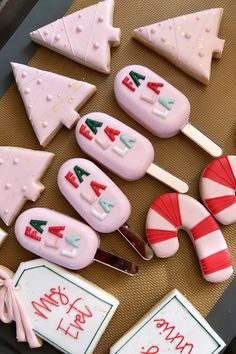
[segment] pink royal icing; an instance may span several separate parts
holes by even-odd
[[[110,46],[118,46],[120,43],[120,29],[112,27],[113,19],[114,0],[106,0],[98,3],[98,4],[82,9],[49,24],[30,33],[31,39],[36,42],[53,50],[75,61],[101,72],[106,73],[110,73]]]
[[[53,153],[13,147],[0,147],[0,192],[1,196],[0,201],[0,216],[6,225],[10,225],[27,200],[36,201],[44,189],[44,186],[39,181],[43,174],[50,164],[54,155]]]
[[[44,147],[51,141],[63,124],[70,130],[78,120],[79,116],[77,110],[97,91],[95,86],[86,82],[76,80],[50,72],[40,70],[35,68],[20,64],[12,63],[12,67],[16,82],[23,101],[30,121],[40,144]]]
[[[224,41],[217,37],[223,12],[223,8],[215,8],[173,18],[157,23],[135,29],[133,33],[134,37],[141,42],[166,58],[171,62],[184,71],[204,84],[208,84],[210,77],[212,56],[216,58],[220,58],[222,54],[224,45]]]
[[[127,198],[111,179],[94,164],[88,160],[79,158],[75,158],[67,161],[60,168],[58,175],[58,185],[61,192],[73,207],[92,228],[97,231],[107,233],[112,232],[118,229],[126,222],[130,215],[131,209],[130,204]]]
[[[218,225],[203,205],[190,196],[176,193],[168,193],[156,198],[152,204],[147,215],[146,230],[148,240],[156,256],[162,258],[169,257],[175,254],[179,248],[178,233],[178,229],[184,229],[189,235],[194,245],[199,261],[203,276],[207,280],[211,282],[221,282],[227,280],[233,272],[232,263],[228,248],[223,235]]]
[[[229,156],[222,156],[212,161],[204,170],[201,176],[200,183],[200,192],[202,201],[209,210],[213,215],[216,220],[222,224],[227,225],[231,224],[236,222],[236,198],[235,194],[236,186],[236,156],[231,155]]]
[[[187,98],[179,91],[154,72],[144,66],[136,65],[130,65],[120,70],[116,76],[114,84],[114,90],[116,99],[121,108],[128,114],[147,129],[159,137],[164,138],[169,138],[179,133],[188,122],[190,114],[190,104]]]
[[[101,112],[94,112],[88,114],[81,118],[77,124],[76,131],[76,138],[79,145],[82,150],[94,159],[109,169],[117,175],[127,180],[136,180],[144,176],[154,159],[154,152],[151,142],[142,135],[113,117]],[[106,127],[114,129],[119,132],[116,136],[115,134],[113,142],[106,132]]]
[[[12,279],[10,275],[10,271],[0,265],[0,320],[5,323],[9,323],[14,320],[16,323],[16,335],[18,342],[28,342],[31,349],[41,347],[41,343],[38,339],[33,330],[31,325],[30,320],[25,311],[23,305],[18,297],[17,293],[18,289],[14,287]]]
[[[76,220],[68,216],[62,214],[56,211],[45,208],[34,208],[26,211],[19,216],[15,225],[15,232],[17,239],[24,248],[32,252],[45,259],[67,268],[76,270],[84,268],[93,262],[95,255],[100,244],[100,239],[97,233],[87,225]]]

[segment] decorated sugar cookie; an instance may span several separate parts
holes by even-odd
[[[96,4],[80,10],[55,21],[30,33],[31,39],[37,43],[55,51],[79,63],[101,72],[109,74],[110,70],[110,46],[114,47],[120,45],[120,28],[113,28],[113,20],[114,0],[105,0]]]
[[[69,269],[78,270],[87,267],[95,260],[112,268],[130,275],[135,275],[138,271],[138,267],[127,260],[113,254],[100,248],[100,237],[91,227],[81,222],[59,212],[45,208],[33,208],[27,210],[20,215],[16,221],[15,228],[15,233],[18,241],[24,248],[43,258]]]
[[[44,147],[49,143],[63,125],[69,129],[72,128],[79,118],[78,109],[97,91],[95,86],[83,81],[79,81],[60,75],[24,65],[15,63],[11,63],[16,82],[23,101],[25,106],[26,111],[32,126],[40,144]]]
[[[202,200],[205,205],[209,210],[216,220],[222,224],[227,225],[231,224],[236,222],[236,198],[235,194],[236,184],[236,156],[232,155],[228,156],[223,156],[219,158],[212,161],[204,170],[201,176],[200,183],[200,192]]]
[[[215,354],[220,353],[225,346],[224,342],[210,326],[202,316],[186,298],[178,290],[173,290],[168,294],[145,315],[126,333],[114,344],[110,350],[110,354],[171,354]]]
[[[44,189],[45,188],[39,181],[50,164],[54,155],[53,153],[13,147],[0,147],[0,196],[0,216],[6,225],[11,225],[17,215],[27,200],[36,201]]]
[[[19,288],[15,287],[15,283],[13,279],[12,280],[14,273],[4,266],[0,265],[0,321],[1,321],[7,324],[15,320],[16,326],[16,337],[18,342],[28,342],[30,348],[36,348],[41,347],[42,341],[37,337],[32,328],[32,323],[30,318],[26,312],[26,309],[23,302],[18,295]]]
[[[211,65],[212,57],[221,58],[224,46],[224,40],[218,39],[218,33],[223,12],[223,8],[214,8],[170,19],[160,22],[134,29],[133,36],[142,43],[162,55],[178,67],[196,79],[205,84],[209,83],[211,71]]]
[[[117,230],[145,260],[149,260],[153,257],[153,253],[151,249],[147,244],[127,223],[129,217],[131,212],[131,207],[129,201],[125,195],[109,177],[93,163],[88,160],[80,158],[67,160],[61,167],[58,174],[58,185],[61,192],[71,205],[92,228],[98,232],[109,233],[113,232]],[[110,131],[111,137],[114,132]]]
[[[203,277],[208,281],[213,282],[221,282],[227,280],[233,273],[232,262],[226,242],[219,226],[203,205],[193,198],[187,195],[172,193],[168,193],[160,196],[155,199],[152,204],[147,215],[146,226],[146,232],[149,243],[157,257],[165,258],[172,256],[177,252],[179,247],[178,234],[178,229],[184,229],[189,235],[192,241],[198,257]]]
[[[153,147],[149,140],[139,133],[118,120],[102,112],[92,112],[81,118],[77,124],[76,131],[76,138],[79,145],[82,150],[94,159],[99,162],[119,176],[127,180],[136,180],[142,177],[147,173],[171,187],[177,191],[185,193],[188,189],[188,185],[179,179],[153,163],[154,155]]]
[[[116,75],[114,83],[114,91],[117,102],[124,111],[139,123],[155,135],[161,138],[169,138],[174,136],[181,132],[187,136],[211,155],[215,157],[222,155],[222,149],[196,128],[189,122],[190,116],[190,103],[185,95],[157,74],[146,67],[139,65],[130,65],[121,69]]]
[[[31,347],[38,347],[39,343],[35,334],[55,347],[60,351],[67,354],[73,354],[84,353],[92,353],[115,312],[119,303],[117,299],[78,275],[64,270],[64,269],[42,259],[37,259],[32,261],[21,263],[12,280],[0,271],[1,282],[0,311],[1,320],[5,322],[7,314],[3,312],[4,301],[9,318],[12,313],[12,305],[13,307],[13,314],[16,318],[17,336],[20,341],[24,340],[24,334]],[[9,297],[13,299],[13,303],[7,300]]]

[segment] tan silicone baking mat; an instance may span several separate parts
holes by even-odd
[[[104,75],[78,64],[43,47],[39,48],[29,64],[38,68],[51,71],[77,79],[83,79],[96,85],[97,92],[80,111],[81,115],[94,111],[103,111],[118,118],[150,139],[155,149],[155,160],[159,165],[188,182],[190,186],[189,194],[199,199],[198,181],[202,169],[211,161],[211,157],[184,136],[180,135],[167,140],[154,137],[123,112],[116,103],[113,92],[113,83],[116,72],[127,64],[143,64],[157,72],[186,95],[190,100],[192,109],[191,118],[193,124],[206,133],[221,146],[226,154],[236,154],[236,37],[235,21],[236,15],[236,0],[177,0],[169,2],[165,0],[116,0],[113,25],[122,29],[122,40],[120,46],[112,50],[111,75]],[[141,272],[133,278],[112,270],[95,262],[86,269],[79,271],[81,275],[112,294],[119,299],[120,305],[110,325],[103,336],[95,352],[99,354],[108,353],[110,346],[146,312],[169,291],[176,288],[184,294],[205,317],[231,281],[216,285],[208,283],[202,278],[195,253],[187,234],[180,232],[180,248],[177,254],[171,258],[163,260],[155,258],[148,262],[142,260],[118,233],[102,235],[102,247],[125,256],[139,264]],[[182,72],[167,61],[131,38],[132,29],[142,25],[160,21],[164,19],[205,9],[211,7],[224,7],[224,13],[219,35],[226,40],[225,48],[221,60],[213,60],[210,85],[206,87]],[[56,154],[54,161],[42,180],[47,188],[36,203],[27,202],[24,209],[36,206],[52,208],[78,218],[77,214],[59,192],[56,181],[57,171],[63,162],[72,157],[85,157],[77,145],[73,129],[69,130],[63,127],[46,149]],[[1,132],[1,145],[11,145],[41,150],[25,112],[19,93],[14,82],[0,101]],[[126,182],[108,172],[108,174],[129,197],[132,207],[132,214],[128,222],[145,238],[145,225],[146,215],[150,204],[157,195],[172,191],[148,175],[136,182]],[[24,250],[16,241],[13,227],[7,228],[0,223],[10,234],[5,244],[0,250],[1,263],[15,271],[20,262],[35,258],[32,254]],[[236,259],[236,225],[221,227],[235,263]],[[76,0],[68,13],[93,4],[94,0]]]

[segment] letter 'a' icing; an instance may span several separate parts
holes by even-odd
[[[136,39],[159,54],[163,56],[179,68],[204,84],[208,84],[210,79],[212,57],[221,58],[225,41],[218,38],[218,33],[223,12],[223,8],[213,8],[210,9],[173,18],[160,22],[138,28],[134,30],[133,35]]]
[[[114,47],[120,45],[120,29],[112,26],[113,20],[114,0],[106,0],[80,10],[55,21],[30,33],[31,39],[37,43],[55,51],[79,63],[94,69],[103,73],[110,73],[110,46]]]
[[[15,228],[15,233],[18,241],[24,248],[34,253],[43,258],[53,262],[66,268],[76,270],[84,268],[92,263],[100,243],[100,239],[97,233],[87,225],[66,215],[64,215],[54,210],[43,208],[33,208],[27,210],[20,215],[16,221]]]
[[[131,207],[127,198],[111,179],[92,162],[88,160],[79,158],[75,158],[67,161],[62,165],[58,173],[58,185],[61,192],[72,206],[93,229],[99,232],[109,233],[117,230],[124,224],[125,224],[131,213]]]
[[[169,138],[181,132],[187,136],[212,156],[217,157],[222,155],[222,149],[189,122],[190,110],[190,104],[186,96],[153,71],[141,65],[130,65],[121,69],[116,75],[114,83],[114,91],[116,99],[121,108],[134,119],[155,135],[161,138]]]
[[[168,193],[160,196],[155,199],[152,204],[147,215],[146,228],[146,232],[149,243],[157,257],[164,258],[169,257],[175,254],[179,248],[178,235],[178,230],[182,228],[187,231],[194,245],[196,251],[203,276],[207,281],[214,282],[221,282],[227,280],[232,274],[233,270],[232,265],[232,260],[226,242],[218,224],[203,205],[190,196],[176,193]]]
[[[16,82],[24,104],[29,119],[41,146],[45,147],[52,139],[61,127],[63,125],[70,129],[78,121],[79,117],[77,110],[82,107],[90,97],[97,91],[95,86],[84,81],[80,81],[76,80],[50,72],[44,71],[25,65],[14,63],[12,63],[12,67]]]

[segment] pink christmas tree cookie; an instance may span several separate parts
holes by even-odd
[[[20,64],[12,63],[12,68],[18,88],[24,103],[27,114],[41,146],[45,147],[52,139],[61,127],[63,125],[70,129],[75,125],[79,118],[78,109],[93,95],[96,90],[96,86],[83,81],[79,81],[60,75],[24,65]]]
[[[207,85],[210,79],[212,57],[221,58],[225,41],[217,38],[223,12],[223,8],[214,8],[178,17],[170,19],[157,23],[135,29],[133,33],[134,38],[135,38],[145,45],[149,47],[159,54],[163,55],[167,59],[188,74],[203,83]]]
[[[1,194],[0,203],[0,216],[6,225],[10,225],[21,209],[27,200],[36,201],[45,187],[38,181],[40,179],[50,164],[54,154],[49,152],[37,151],[14,147],[0,147],[0,196]]]
[[[120,45],[120,29],[112,27],[113,19],[114,0],[105,0],[64,17],[53,22],[31,33],[30,32],[31,39],[37,43],[55,51],[79,63],[101,72],[106,73],[110,73],[110,46],[114,47]]]

